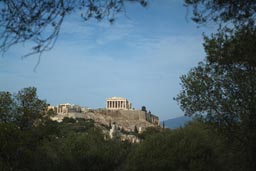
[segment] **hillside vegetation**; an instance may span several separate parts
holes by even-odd
[[[149,127],[141,134],[135,134],[141,139],[141,143],[133,144],[126,141],[122,141],[117,138],[111,139],[104,132],[102,128],[96,125],[92,119],[84,119],[80,118],[76,119],[66,118],[60,123],[50,120],[48,117],[54,114],[46,111],[46,102],[38,98],[36,92],[36,88],[31,87],[20,90],[16,95],[6,92],[0,92],[0,170],[6,171],[13,170],[29,171],[46,170],[74,170],[78,171],[87,170],[145,170],[237,170],[248,170],[250,163],[245,158],[246,155],[242,149],[238,148],[240,144],[234,138],[234,142],[218,133],[211,125],[199,120],[195,120],[184,127],[173,130]]]

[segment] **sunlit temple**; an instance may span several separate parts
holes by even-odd
[[[125,98],[119,97],[110,97],[112,98],[108,98],[106,101],[106,108],[110,110],[119,110],[121,109],[128,110],[132,108],[132,104]]]

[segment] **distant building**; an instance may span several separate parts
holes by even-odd
[[[59,104],[57,107],[57,113],[70,113],[75,112],[80,113],[81,111],[81,107],[79,105],[75,105],[67,103],[63,104]]]
[[[113,110],[121,110],[119,109],[130,110],[132,108],[132,104],[125,98],[119,97],[110,97],[112,98],[108,98],[106,101],[106,109]]]

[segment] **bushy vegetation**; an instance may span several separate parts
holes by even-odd
[[[43,108],[38,108],[38,103],[32,103],[31,101],[46,103],[45,101],[38,99],[35,88],[23,88],[18,94],[23,91],[24,103],[28,104],[26,110],[17,110],[20,106],[16,95],[5,92],[0,93],[1,104],[0,140],[0,170],[6,171],[11,170],[45,170],[130,170],[205,170],[249,170],[250,163],[245,160],[247,155],[244,150],[240,148],[240,142],[235,139],[233,141],[218,132],[213,125],[209,124],[202,120],[195,120],[184,127],[173,130],[158,128],[149,128],[141,134],[138,134],[142,141],[140,144],[132,144],[128,142],[123,142],[118,139],[108,139],[101,129],[96,127],[93,120],[77,119],[66,118],[60,123],[50,120],[48,116],[48,112]],[[18,122],[24,117],[26,122]],[[25,123],[31,123],[28,127]],[[15,112],[14,116],[11,112]],[[8,98],[5,97],[8,93]]]

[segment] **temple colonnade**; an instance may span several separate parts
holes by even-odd
[[[112,98],[108,98],[106,102],[106,108],[110,110],[121,109],[127,109],[125,110],[131,109],[131,104],[127,99],[120,97],[110,97]]]

